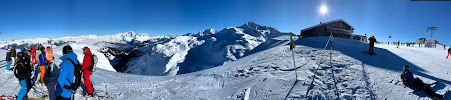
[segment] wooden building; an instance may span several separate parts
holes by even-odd
[[[342,19],[336,19],[338,20],[328,21],[330,22],[321,23],[317,25],[301,30],[301,37],[303,38],[321,36],[330,36],[330,32],[335,37],[345,38],[352,39],[352,35],[354,28]],[[366,39],[366,36],[365,37]]]

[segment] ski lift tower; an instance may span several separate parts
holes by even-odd
[[[430,36],[430,38],[428,39],[426,39],[425,43],[426,41],[426,45],[424,46],[429,47],[433,47],[433,44],[435,44],[435,40],[433,38],[433,30],[437,30],[438,28],[439,27],[430,26],[432,27],[427,27],[426,33],[427,35],[428,31],[431,31]]]

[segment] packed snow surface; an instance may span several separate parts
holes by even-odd
[[[377,44],[374,51],[378,55],[371,56],[362,52],[368,50],[368,44],[349,39],[333,38],[332,60],[330,60],[330,52],[329,47],[324,49],[329,37],[315,37],[299,39],[295,41],[296,46],[291,52],[289,49],[289,36],[279,36],[273,38],[267,39],[266,42],[243,54],[242,58],[237,59],[216,67],[189,73],[172,76],[152,76],[121,73],[99,69],[91,76],[95,89],[105,91],[115,99],[130,100],[139,100],[143,99],[148,100],[155,99],[188,100],[207,99],[211,100],[226,99],[252,99],[257,100],[268,99],[272,100],[285,99],[304,99],[308,87],[312,79],[316,67],[320,66],[308,96],[309,99],[376,99],[405,100],[415,99],[428,100],[430,99],[424,91],[409,93],[415,89],[410,87],[394,83],[400,79],[399,74],[401,73],[403,65],[410,65],[412,71],[415,76],[421,78],[425,83],[440,82],[430,88],[434,91],[441,91],[451,86],[450,70],[451,60],[445,58],[447,51],[442,48],[421,48],[416,46],[412,47],[401,46],[400,49],[393,45],[381,44]],[[12,72],[8,72],[3,69],[0,72],[0,94],[12,96],[17,94],[20,87]],[[177,48],[185,48],[195,44],[185,42],[195,38],[183,37],[176,38],[189,38],[179,41],[182,45]],[[2,69],[6,66],[5,57],[5,50],[0,50],[0,64]],[[166,48],[170,51],[161,51],[171,53],[177,50],[171,51],[171,46],[156,46],[159,48]],[[57,53],[62,47],[55,48],[55,58],[62,55]],[[80,44],[69,44],[75,47],[80,48],[84,46]],[[82,56],[80,51],[76,49],[75,51],[79,56],[80,61]],[[295,81],[295,69],[297,71],[298,81]],[[37,96],[33,93],[27,93],[30,97]],[[293,65],[293,52],[295,60],[295,68]],[[451,96],[445,96],[445,100],[451,99]],[[76,99],[84,99],[77,94]],[[177,52],[186,53],[185,49]],[[176,39],[171,41],[177,42],[178,40]]]

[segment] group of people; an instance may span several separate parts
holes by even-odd
[[[30,49],[26,49],[22,47],[20,52],[16,53],[16,47],[8,48],[7,57],[6,56],[7,65],[6,70],[13,70],[14,74],[19,81],[21,87],[19,92],[17,96],[17,100],[25,100],[28,98],[27,94],[33,87],[36,83],[43,84],[47,87],[48,92],[48,96],[50,100],[70,100],[75,93],[77,88],[82,85],[77,86],[73,84],[77,81],[74,79],[74,75],[77,72],[83,73],[83,80],[84,86],[82,86],[83,90],[87,90],[84,95],[93,96],[94,89],[90,78],[94,64],[93,60],[93,55],[91,52],[90,48],[86,47],[83,48],[84,57],[82,65],[77,61],[77,55],[73,52],[72,47],[68,45],[63,47],[63,56],[59,58],[62,61],[59,66],[56,66],[53,55],[53,48],[49,46],[45,48],[41,45],[38,49],[34,46]],[[81,67],[77,69],[78,65]],[[34,75],[31,74],[34,72]],[[35,50],[39,50],[38,52]]]
[[[437,94],[429,88],[429,84],[424,83],[421,79],[417,78],[415,78],[410,70],[410,66],[406,65],[404,67],[403,65],[403,70],[401,76],[401,78],[403,82],[403,84],[414,87],[418,87],[416,88],[423,90],[429,95],[434,98],[438,99],[443,98],[443,95],[439,94]],[[369,41],[369,47],[370,47],[368,52],[369,54],[373,54],[374,42],[375,44],[376,40],[373,35],[368,39]],[[448,56],[446,58],[451,55],[451,46],[448,50]],[[398,48],[400,42],[398,40]],[[407,44],[410,46],[410,43]],[[396,42],[392,43],[395,44],[395,43]]]

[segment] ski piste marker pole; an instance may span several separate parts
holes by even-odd
[[[318,63],[318,65],[316,69],[312,78],[312,80],[309,86],[305,96],[306,98],[306,100],[308,99],[308,94],[310,90],[316,76],[317,71],[320,67],[321,62],[323,58],[322,57]],[[326,50],[327,47],[329,42],[330,42],[331,38],[330,37],[326,44],[324,48],[322,49],[325,50]]]
[[[332,68],[332,61],[331,63],[332,57],[332,48],[333,36],[331,32],[330,36],[331,40],[329,41],[331,42],[330,45],[330,62]]]
[[[296,71],[295,58],[294,51],[291,49],[294,49],[295,45],[294,47],[294,41],[290,35],[290,51],[292,51],[293,60],[295,75],[296,76],[295,79],[296,77],[295,81],[298,81],[297,70]],[[293,48],[292,46],[293,44]]]

